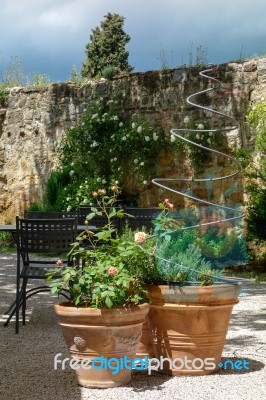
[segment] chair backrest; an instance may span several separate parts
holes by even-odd
[[[31,253],[42,253],[53,254],[67,252],[70,250],[70,244],[75,241],[77,234],[77,218],[45,219],[23,219],[16,216],[16,226],[18,249],[20,252]]]
[[[153,207],[155,208],[148,207],[150,208],[130,207],[125,207],[124,210],[125,213],[133,216],[134,217],[130,217],[126,215],[125,216],[125,222],[131,230],[142,229],[142,227],[146,227],[149,230],[154,228],[152,221],[157,215],[160,211],[160,210],[161,209]]]
[[[74,211],[62,211],[58,212],[52,211],[27,211],[27,209],[24,213],[24,218],[29,219],[51,219],[70,218],[78,218],[78,212]]]

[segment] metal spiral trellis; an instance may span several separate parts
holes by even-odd
[[[213,84],[207,88],[189,96],[186,101],[189,105],[203,110],[206,112],[216,114],[230,120],[233,126],[213,129],[191,129],[183,128],[171,130],[171,135],[189,144],[197,147],[203,150],[232,161],[235,166],[235,170],[229,174],[220,176],[199,178],[195,177],[181,178],[155,178],[151,181],[161,188],[204,205],[210,206],[214,209],[219,210],[217,213],[217,219],[207,222],[200,222],[191,226],[181,228],[179,231],[218,224],[223,224],[244,218],[244,214],[242,210],[233,207],[227,204],[218,204],[212,201],[197,197],[191,193],[180,191],[169,186],[173,183],[191,182],[195,183],[200,182],[204,182],[206,185],[211,184],[216,181],[224,181],[237,176],[242,170],[241,165],[235,157],[217,150],[192,141],[181,134],[182,133],[195,133],[195,135],[199,133],[206,133],[220,134],[231,131],[239,127],[238,123],[234,118],[229,116],[224,113],[202,105],[197,104],[194,99],[198,96],[212,91],[218,89],[221,85],[218,79],[217,79],[209,75],[216,70],[216,67],[212,65],[205,70],[199,73],[200,76],[207,79]],[[224,278],[216,278],[222,281],[228,281]],[[170,261],[163,259],[164,263]]]

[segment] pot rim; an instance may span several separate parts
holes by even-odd
[[[156,284],[148,283],[146,285],[146,287],[150,287],[155,286],[165,288],[163,287],[173,288],[171,287],[190,288],[211,288],[215,287],[216,288],[220,287],[222,288],[231,286],[241,287],[244,283],[241,281],[228,280],[228,282],[223,282],[221,283],[217,282],[211,285],[200,285],[192,284],[193,283],[192,281],[190,285],[189,282],[183,283],[174,282],[166,283],[154,283]]]
[[[100,314],[109,312],[112,313],[117,313],[123,311],[123,312],[136,311],[149,307],[149,303],[145,302],[137,305],[108,308],[100,308],[100,309],[92,307],[79,307],[72,304],[71,301],[64,301],[54,305],[55,308],[67,311],[68,310],[69,312],[73,311],[77,312],[78,310],[86,312],[86,311],[100,315]]]

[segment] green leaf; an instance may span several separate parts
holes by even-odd
[[[86,217],[87,220],[90,220],[94,218],[96,214],[94,213],[96,212],[91,212],[93,213],[89,213]]]
[[[122,210],[118,210],[116,213],[116,214],[118,218],[122,218],[126,215],[130,216],[128,215],[130,214],[123,213],[125,212],[121,209]]]
[[[51,288],[51,293],[53,294],[61,292],[60,291],[60,289],[56,286],[52,287]]]
[[[113,303],[109,296],[108,295],[105,299],[105,304],[108,308],[112,308],[113,304]]]

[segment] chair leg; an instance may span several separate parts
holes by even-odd
[[[21,300],[20,291],[20,282],[18,278],[17,282],[16,297],[16,309],[15,307],[16,313],[15,331],[16,334],[20,333],[19,332],[19,313]]]
[[[16,296],[15,315],[15,334],[18,334],[19,332],[19,315],[21,300],[20,281],[20,256],[19,247],[19,243],[18,241],[17,248],[17,267],[16,286]],[[17,229],[18,227],[17,221],[18,223],[18,217],[16,217],[16,225]]]
[[[28,280],[27,278],[23,278],[22,287],[22,313],[23,325],[25,325],[25,323],[26,317],[25,319],[26,311],[26,288]]]
[[[8,326],[9,323],[12,318],[16,312],[16,308],[17,300],[16,298],[15,300],[9,308],[5,313],[5,315],[9,315],[8,319],[5,321],[4,326],[4,327]],[[22,293],[20,290],[19,295],[19,303],[21,307],[22,301]]]

